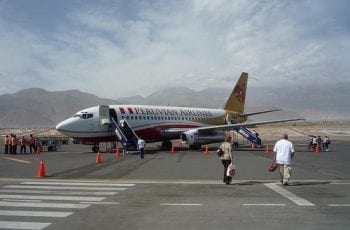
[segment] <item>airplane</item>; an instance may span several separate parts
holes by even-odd
[[[65,135],[66,135],[83,144],[93,145],[92,151],[97,153],[100,142],[113,142],[117,140],[118,133],[111,123],[111,117],[117,124],[122,120],[127,122],[132,130],[137,136],[137,138],[141,138],[147,142],[162,142],[162,148],[171,149],[172,145],[171,140],[180,139],[183,143],[188,145],[192,149],[199,149],[201,145],[215,143],[223,141],[225,132],[242,127],[273,123],[303,120],[303,118],[295,118],[278,120],[246,122],[249,116],[276,111],[276,109],[272,110],[268,110],[252,113],[244,113],[245,102],[248,77],[248,73],[243,72],[227,100],[223,109],[200,108],[144,105],[101,105],[88,108],[79,111],[69,118],[61,122],[56,126],[56,130]]]

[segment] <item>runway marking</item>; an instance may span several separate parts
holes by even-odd
[[[101,191],[120,191],[128,189],[126,188],[120,188],[114,187],[116,188],[110,187],[85,187],[67,186],[41,186],[19,185],[6,185],[8,186],[4,186],[4,188],[8,188],[33,189],[55,190],[87,190],[94,191],[92,190]]]
[[[105,205],[118,205],[121,203],[119,202],[80,202],[78,203],[85,204],[90,204]]]
[[[263,204],[264,203],[258,204],[259,203],[255,204],[243,204],[243,206],[284,206],[287,204],[274,204],[270,203],[272,204],[267,203]]]
[[[73,212],[66,212],[48,211],[36,211],[18,210],[17,211],[11,210],[0,210],[0,215],[3,216],[17,216],[36,217],[57,217],[61,218],[66,217],[73,214]]]
[[[43,182],[35,181],[29,181],[27,182],[23,182],[20,184],[29,185],[66,185],[85,186],[96,186],[115,187],[130,187],[135,186],[135,184],[131,184],[113,183],[105,183],[97,182],[99,183],[93,182],[55,182],[47,181]]]
[[[32,163],[32,162],[24,160],[17,159],[8,157],[1,157],[8,160],[16,161],[17,162],[29,164]]]
[[[55,200],[74,201],[101,201],[105,199],[104,197],[90,197],[72,196],[49,196],[31,195],[18,195],[4,194],[0,194],[0,198],[3,199],[24,199],[43,200]]]
[[[12,202],[0,201],[0,206],[11,207],[25,207],[44,208],[56,208],[75,209],[82,209],[86,208],[90,206],[89,204],[81,204],[63,203],[37,203],[33,202],[29,203],[21,202]]]
[[[11,189],[0,189],[0,193],[9,193],[13,194],[13,193],[32,194],[42,194],[40,195],[47,194],[66,195],[85,195],[90,196],[88,195],[102,196],[115,195],[118,193],[116,192],[103,192],[99,191],[95,192],[81,191],[63,191],[45,190],[29,190]]]
[[[267,184],[263,184],[272,190],[278,193],[284,197],[290,200],[300,206],[314,206],[316,205],[312,203],[305,199],[300,197],[289,191],[280,187],[275,183],[265,183]]]
[[[350,207],[350,204],[328,204],[329,207]]]
[[[21,229],[36,230],[40,230],[45,228],[49,226],[51,223],[33,222],[22,222],[14,221],[16,222],[6,221],[0,221],[0,228],[3,229]]]
[[[164,206],[202,206],[202,204],[194,203],[162,203],[159,205]]]
[[[3,201],[18,202],[41,202],[41,200],[28,200],[14,199],[3,199]]]

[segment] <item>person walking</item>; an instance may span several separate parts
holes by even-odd
[[[328,136],[324,136],[326,137],[324,138],[322,143],[323,147],[323,150],[328,151],[329,151],[329,145],[331,142]]]
[[[138,149],[140,152],[140,158],[144,159],[142,158],[144,158],[144,154],[145,142],[144,140],[139,138],[138,141],[137,146],[138,144]]]
[[[223,182],[226,184],[230,184],[232,180],[232,178],[231,176],[227,176],[227,169],[231,162],[233,162],[233,152],[232,143],[232,138],[230,135],[226,135],[225,137],[225,141],[221,144],[219,148],[223,151],[223,155],[220,157],[222,163],[224,167],[224,171]]]
[[[276,163],[278,164],[278,168],[281,178],[281,183],[285,186],[289,185],[289,180],[291,176],[292,167],[291,169],[292,158],[293,158],[295,153],[294,148],[292,142],[288,140],[288,136],[287,134],[283,134],[281,139],[275,143],[274,150],[273,150],[276,154]]]

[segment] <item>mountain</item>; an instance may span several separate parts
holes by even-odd
[[[40,88],[30,88],[18,92],[14,94],[6,94],[0,96],[0,128],[15,128],[19,127],[23,128],[42,127],[53,127],[62,120],[71,116],[76,112],[84,108],[94,106],[100,104],[117,104],[118,102],[114,100],[99,98],[97,96],[90,94],[81,92],[77,90],[58,91],[50,92]]]
[[[76,112],[87,107],[104,104],[128,104],[161,105],[218,108],[223,107],[226,100],[232,89],[228,88],[209,88],[204,90],[198,91],[193,90],[186,87],[175,87],[171,88],[165,88],[154,92],[146,97],[138,96],[120,98],[115,100],[100,98],[92,94],[81,92],[78,90],[56,91],[50,92],[44,89],[36,88],[25,89],[14,94],[5,94],[0,96],[0,128],[53,127],[61,121],[71,116]],[[252,112],[275,108],[280,108],[284,110],[280,112],[252,117],[252,119],[275,119],[299,116],[303,116],[310,121],[317,121],[326,120],[330,121],[339,120],[349,120],[350,106],[349,94],[350,85],[349,81],[336,84],[330,84],[326,86],[305,86],[280,88],[272,87],[248,87],[246,102],[246,112]]]

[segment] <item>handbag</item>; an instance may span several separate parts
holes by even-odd
[[[235,175],[236,169],[235,165],[232,163],[231,162],[227,168],[226,175],[227,176],[233,177]]]
[[[278,165],[276,162],[276,160],[274,160],[268,169],[269,172],[273,172],[277,169]]]
[[[216,152],[219,157],[222,157],[220,156],[224,155],[224,151],[219,147]]]

